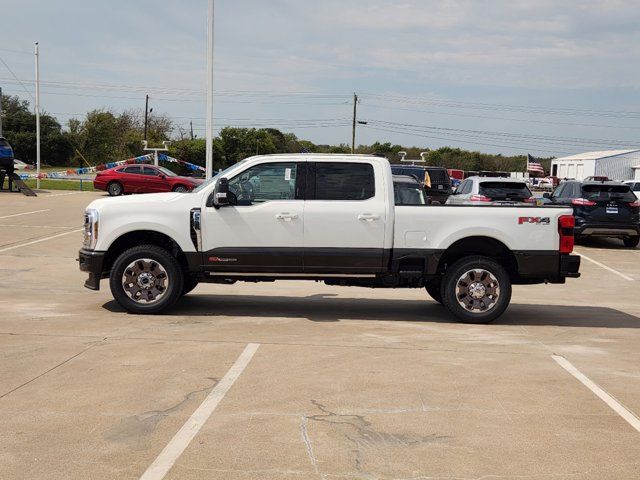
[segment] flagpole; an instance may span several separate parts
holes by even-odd
[[[36,188],[40,190],[41,151],[41,145],[40,138],[41,134],[40,129],[40,96],[39,73],[39,43],[35,42],[35,93],[35,104],[36,126],[36,169],[37,175],[36,184]]]
[[[207,76],[206,119],[206,149],[205,176],[207,180],[212,177],[213,165],[213,65],[214,43],[214,0],[209,0],[208,5],[208,20],[207,43]]]

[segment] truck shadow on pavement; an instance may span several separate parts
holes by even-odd
[[[182,299],[163,315],[169,316],[246,317],[265,317],[302,318],[316,322],[335,322],[343,320],[359,320],[413,322],[458,323],[452,315],[442,306],[430,300],[418,301],[413,300],[354,298],[339,297],[332,294],[318,294],[302,297],[255,295],[211,295],[194,293]],[[640,318],[611,308],[592,306],[568,306],[519,304],[511,304],[507,311],[492,325],[549,326],[619,328],[640,328]],[[112,312],[125,312],[115,301],[109,301],[102,306]]]

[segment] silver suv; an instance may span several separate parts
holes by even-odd
[[[511,204],[526,203],[535,204],[536,200],[523,179],[496,177],[480,177],[476,176],[468,178],[461,182],[453,193],[448,199],[446,203],[449,205],[476,205],[499,204]]]

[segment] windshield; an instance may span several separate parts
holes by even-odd
[[[424,192],[423,188],[419,185],[404,184],[394,183],[394,198],[396,206],[407,205],[425,205],[426,203]]]
[[[224,177],[228,171],[243,163],[249,159],[245,159],[235,164],[230,166],[223,170],[218,172],[218,173],[209,179],[204,182],[192,191],[192,192],[196,193],[204,189],[209,185],[215,182],[219,178]]]
[[[481,182],[479,190],[479,194],[489,198],[498,200],[503,199],[524,199],[532,197],[532,194],[525,183],[492,181],[493,182]]]
[[[176,174],[170,170],[164,167],[158,167],[158,170],[168,177],[174,177],[178,175]]]
[[[582,188],[582,193],[584,198],[592,201],[602,201],[619,200],[632,202],[635,200],[635,196],[631,191],[630,187],[626,185],[584,185]]]

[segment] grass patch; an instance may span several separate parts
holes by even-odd
[[[51,190],[92,191],[98,191],[93,188],[93,182],[89,180],[82,180],[82,190],[81,187],[81,182],[77,180],[62,180],[40,179],[40,189]],[[36,189],[36,179],[29,179],[24,182],[32,189]]]

